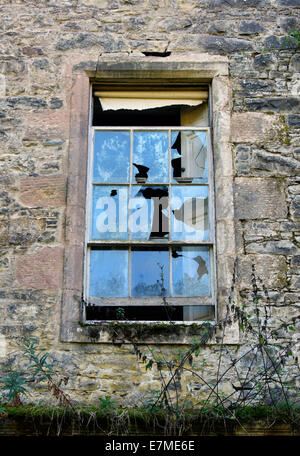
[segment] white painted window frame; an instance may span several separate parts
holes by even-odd
[[[162,306],[162,297],[135,297],[121,298],[117,297],[111,298],[89,298],[90,266],[90,252],[92,247],[99,246],[119,245],[126,246],[166,246],[171,247],[176,245],[181,246],[207,246],[210,250],[210,296],[188,297],[167,297],[168,304],[172,306],[213,306],[215,316],[216,314],[216,270],[215,263],[216,259],[215,250],[215,216],[213,155],[211,141],[211,127],[205,127],[185,126],[163,127],[139,127],[114,127],[96,127],[90,126],[89,141],[88,175],[87,184],[85,250],[84,291],[84,300],[88,305],[109,306],[113,307],[132,306]],[[110,241],[104,240],[98,241],[90,239],[92,211],[92,195],[93,181],[92,176],[93,170],[94,148],[94,135],[96,131],[129,131],[131,139],[131,150],[132,148],[132,139],[134,131],[168,131],[169,141],[168,153],[169,173],[169,179],[168,184],[164,183],[155,183],[155,185],[168,185],[170,190],[171,184],[171,171],[170,167],[171,159],[171,131],[205,131],[207,136],[208,183],[203,184],[199,183],[183,184],[188,186],[203,185],[208,187],[209,217],[209,228],[210,237],[208,241],[187,240],[173,241],[171,240],[162,242],[156,241],[148,241],[126,240],[118,241],[114,240]],[[183,320],[174,323],[179,324],[183,323],[188,324],[199,323],[203,323],[204,320]],[[97,320],[86,320],[86,314],[84,311],[84,322],[97,323]],[[130,175],[129,188],[131,188],[132,180],[132,169],[130,169]],[[170,272],[169,276],[170,284],[172,280],[172,275]],[[107,185],[118,185],[118,183],[107,183]],[[169,203],[169,212],[171,209],[171,197]],[[158,320],[153,320],[146,323],[154,323]],[[133,320],[136,322],[145,322],[147,321]],[[169,218],[169,233],[170,231],[170,216]],[[171,260],[169,256],[169,269]],[[173,183],[174,186],[179,185]],[[162,321],[166,323],[169,321]]]

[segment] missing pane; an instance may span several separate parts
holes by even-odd
[[[106,320],[110,321],[114,320],[131,321],[170,321],[174,322],[179,321],[203,321],[214,320],[214,306],[132,306],[124,306],[120,307],[104,306],[86,306],[86,321],[100,321]]]
[[[171,135],[171,149],[172,157],[171,162],[173,178],[173,182],[184,183],[208,183],[207,145],[207,133],[202,131],[173,131]]]

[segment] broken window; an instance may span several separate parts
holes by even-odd
[[[214,225],[212,167],[208,110],[208,87],[198,87],[192,90],[181,89],[113,91],[94,86],[92,133],[88,188],[85,297],[86,303],[86,321],[100,320],[187,321],[214,319]]]

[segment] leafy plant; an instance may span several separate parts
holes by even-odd
[[[125,309],[121,307],[118,307],[116,310],[116,316],[117,320],[125,320]]]
[[[293,43],[297,44],[298,48],[300,45],[300,32],[296,30],[293,30],[287,38],[286,36],[286,40],[290,43],[290,42]]]
[[[29,367],[35,380],[40,381],[46,380],[48,384],[48,389],[57,400],[58,398],[59,405],[72,407],[69,397],[64,393],[60,387],[63,382],[66,386],[68,382],[68,377],[61,377],[58,381],[54,381],[54,376],[58,374],[54,371],[54,363],[48,361],[49,354],[47,353],[38,352],[37,347],[38,340],[31,338],[27,338],[23,338],[24,353],[29,359],[31,363]]]
[[[111,399],[111,396],[108,395],[104,397],[106,398],[99,398],[100,404],[100,408],[106,410],[115,408],[116,405],[114,400]]]
[[[155,349],[147,346],[143,351],[135,338],[124,333],[124,340],[130,340],[138,358],[145,366],[146,372],[156,368],[162,388],[151,393],[144,406],[151,411],[159,410],[166,412],[166,433],[177,434],[184,432],[189,424],[184,413],[195,406],[204,420],[216,419],[233,420],[239,423],[239,411],[251,407],[269,407],[280,415],[279,405],[285,408],[285,418],[294,425],[299,423],[299,413],[295,415],[292,397],[297,398],[297,391],[288,378],[288,370],[284,369],[288,358],[293,359],[292,346],[288,339],[283,344],[281,339],[277,340],[280,332],[285,331],[288,338],[300,317],[293,317],[291,321],[277,321],[277,326],[272,314],[271,300],[265,285],[256,274],[254,265],[252,265],[251,282],[251,294],[240,305],[236,283],[238,276],[236,271],[237,263],[235,263],[230,296],[228,298],[225,317],[214,325],[208,322],[202,324],[202,334],[193,340],[192,346],[185,350],[174,350],[171,356],[158,345]],[[188,402],[181,389],[180,379],[184,373],[190,374],[199,383],[202,393],[197,403]],[[216,363],[215,378],[207,377],[207,362],[202,350],[212,338],[217,344],[218,359]],[[225,333],[234,323],[240,327],[244,348],[238,353],[225,343]],[[297,357],[293,358],[297,367]]]
[[[0,379],[0,381],[3,385],[2,389],[5,391],[8,391],[8,401],[13,403],[14,406],[18,406],[22,404],[21,395],[27,396],[26,380],[24,376],[18,371],[10,370],[4,378]]]

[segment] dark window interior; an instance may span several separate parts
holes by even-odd
[[[124,109],[116,110],[109,110],[103,111],[98,97],[94,97],[93,112],[93,126],[151,126],[180,126],[180,112],[182,105],[174,105],[165,107],[142,110],[128,110]]]
[[[164,321],[183,321],[183,306],[122,306],[124,318],[119,316],[119,315],[117,306],[86,306],[86,320],[88,321],[95,320],[93,321],[106,320],[119,320],[121,319],[125,320]]]

